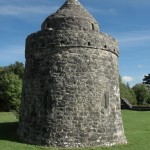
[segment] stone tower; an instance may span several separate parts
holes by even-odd
[[[117,41],[109,35],[99,32],[99,26],[97,22],[83,7],[77,0],[67,0],[63,6],[53,14],[47,17],[41,26],[41,30],[28,36],[26,40],[26,47],[25,56],[26,60],[25,69],[25,73],[23,85],[23,91],[20,112],[20,118],[18,131],[20,139],[28,143],[58,147],[81,147],[106,145],[110,146],[116,144],[122,144],[126,143],[122,122],[120,107],[120,103],[118,73],[118,48]]]

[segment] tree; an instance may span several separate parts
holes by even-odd
[[[123,83],[122,78],[121,80],[121,76],[119,77],[120,89],[120,96],[121,98],[125,98],[132,104],[136,104],[137,103],[136,96],[134,92],[130,87],[128,83],[127,84],[127,85]]]
[[[141,105],[145,104],[150,103],[150,94],[148,88],[145,84],[137,84],[132,88],[136,95],[137,103],[137,104]]]
[[[10,72],[14,73],[14,74],[19,76],[20,79],[23,79],[24,71],[24,64],[20,62],[16,61],[15,64],[10,64],[9,66],[1,68],[3,69],[3,73],[10,73]]]
[[[4,73],[0,75],[0,109],[1,111],[5,111],[16,110],[18,113],[20,102],[22,90],[22,80],[18,77],[20,76],[13,74],[15,73],[9,72],[11,73]]]
[[[15,64],[10,64],[9,66],[5,67],[0,67],[0,110],[3,111],[7,111],[14,110],[18,111],[20,102],[21,95],[22,89],[22,81],[24,73],[24,64],[20,62],[15,62]]]
[[[144,84],[150,85],[150,74],[146,75],[145,74],[143,81]]]
[[[150,92],[150,74],[147,75],[145,75],[143,81],[144,84],[147,85],[147,86]]]
[[[0,72],[2,72],[3,68],[1,66],[0,68]]]

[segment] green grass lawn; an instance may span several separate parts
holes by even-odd
[[[109,147],[88,148],[84,148],[81,150],[150,150],[150,111],[148,112],[127,111],[122,111],[124,124],[125,132],[128,142],[128,144],[127,145],[115,146],[109,148]],[[17,121],[18,121],[12,113],[8,113],[2,112],[0,114],[0,150],[53,150],[53,148],[48,148],[42,147],[26,144],[21,143],[17,138],[16,133],[17,125]]]

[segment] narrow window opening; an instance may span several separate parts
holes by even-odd
[[[94,24],[92,22],[92,30],[95,30]]]
[[[44,42],[40,45],[43,47],[45,47],[45,43]]]
[[[63,45],[65,44],[65,41],[61,41],[60,44]]]
[[[109,93],[107,91],[104,95],[104,107],[106,110],[109,106]]]
[[[50,23],[47,23],[47,28],[50,28]]]
[[[107,45],[104,45],[104,48],[107,48]]]
[[[91,44],[92,43],[88,42],[88,46],[91,46]]]

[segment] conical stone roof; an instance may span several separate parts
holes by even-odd
[[[99,27],[97,22],[93,16],[80,4],[78,0],[67,0],[56,12],[46,18],[47,19],[43,22],[42,27],[42,29],[46,29],[47,27],[50,28],[56,28],[56,27],[59,21],[59,25],[60,23],[62,27],[64,23],[64,21],[68,23],[66,24],[74,24],[75,20],[78,20],[77,22],[79,21],[80,25],[82,24],[80,23],[84,24],[88,24],[87,22],[81,22],[79,20],[86,20],[87,21],[90,23],[93,23],[93,27],[95,24],[95,30],[99,30]],[[73,21],[71,22],[66,19],[70,18],[69,19],[73,18]],[[54,26],[53,23],[56,22],[55,19],[56,21],[57,19],[57,23]],[[91,24],[90,25],[91,28]]]

